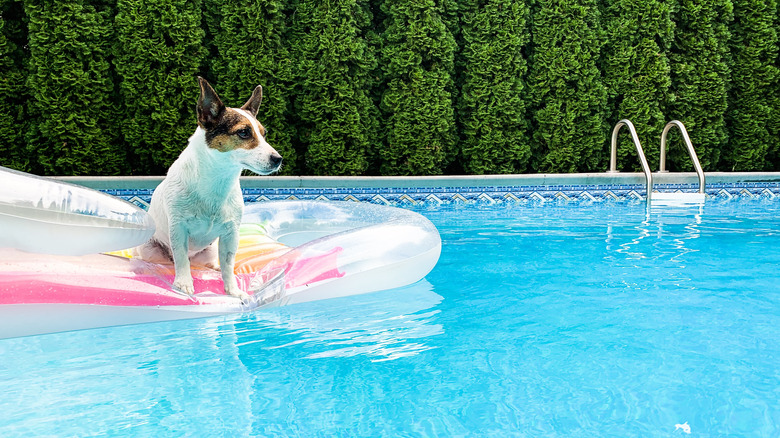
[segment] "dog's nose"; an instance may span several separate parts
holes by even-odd
[[[281,165],[283,159],[282,156],[277,153],[273,153],[270,157],[270,161],[273,166],[277,167]]]

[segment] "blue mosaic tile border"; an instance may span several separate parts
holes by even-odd
[[[594,202],[643,200],[646,195],[646,187],[642,184],[627,184],[623,185],[573,185],[450,187],[417,188],[413,187],[369,188],[247,188],[243,190],[244,201],[248,203],[275,200],[323,200],[363,202],[399,206],[420,206],[456,203],[471,204],[535,203],[556,202]],[[706,192],[708,198],[715,199],[750,198],[759,199],[780,199],[780,182],[753,182],[749,183],[722,183],[708,184]],[[102,191],[126,200],[147,209],[154,189],[107,189]],[[661,192],[695,192],[698,186],[691,184],[658,184],[654,188]]]

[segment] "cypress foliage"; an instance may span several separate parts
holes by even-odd
[[[645,154],[652,168],[658,168],[661,132],[667,121],[662,109],[669,98],[669,88],[671,84],[669,62],[666,54],[673,38],[673,25],[671,19],[671,3],[663,0],[617,0],[603,2],[602,22],[606,32],[606,43],[603,49],[601,62],[605,85],[608,91],[609,122],[612,126],[622,119],[630,119],[635,126]],[[618,142],[618,164],[621,169],[641,170],[635,147],[629,135],[623,130]]]
[[[111,9],[102,7],[98,8],[86,0],[73,0],[41,3],[33,0],[24,0],[24,8],[29,21],[29,75],[26,82],[31,98],[29,102],[29,126],[27,139],[32,171],[51,175],[118,174],[123,170],[124,154],[120,147],[112,113],[113,82],[110,73]]]
[[[728,65],[728,46],[729,32],[726,24],[732,20],[733,10],[731,0],[678,0],[678,10],[672,14],[676,25],[675,36],[669,56],[672,82],[671,90],[672,96],[666,112],[668,118],[681,120],[685,125],[705,171],[717,170],[727,139],[724,116],[727,108],[727,89],[730,72]],[[675,129],[669,136],[667,164],[670,170],[693,170],[687,150]]]
[[[383,174],[408,175],[442,174],[456,152],[456,133],[452,94],[453,90],[454,59],[456,47],[455,41],[441,17],[442,9],[441,4],[433,0],[386,0],[382,6],[386,18],[386,29],[383,34],[382,65],[386,83],[381,105],[384,114],[385,144],[380,151],[383,162],[380,169]]]
[[[211,71],[217,81],[217,91],[228,105],[241,106],[250,96],[257,84],[263,85],[263,98],[258,117],[267,129],[267,140],[284,158],[283,174],[292,174],[298,171],[296,152],[292,145],[294,127],[287,121],[290,79],[292,74],[292,60],[282,41],[286,26],[286,17],[280,0],[227,0],[216,2],[221,5],[219,12],[221,18],[214,41],[218,57],[211,59]]]
[[[383,93],[382,84],[383,74],[381,64],[381,54],[382,38],[380,34],[382,30],[382,25],[386,18],[381,8],[381,0],[358,0],[360,6],[363,10],[362,15],[367,18],[364,35],[365,40],[372,54],[374,60],[373,67],[368,73],[370,80],[368,93],[372,103],[371,110],[371,116],[375,118],[373,133],[367,151],[368,168],[364,171],[366,175],[379,175],[382,162],[380,154],[382,143],[383,122],[380,108]]]
[[[211,67],[215,65],[220,57],[217,45],[217,39],[221,32],[222,10],[223,1],[217,0],[202,0],[202,15],[201,26],[204,31],[203,44],[206,51],[206,58],[201,70],[200,76],[214,81],[218,75],[212,72]]]
[[[516,173],[526,170],[530,155],[524,99],[525,90],[524,79],[527,68],[522,52],[529,39],[526,23],[528,10],[524,3],[510,0],[472,0],[464,3],[462,13],[462,34],[464,45],[461,52],[463,61],[464,79],[460,104],[460,117],[463,133],[462,147],[463,167],[467,172],[475,174],[498,173]]]
[[[771,167],[767,161],[767,153],[770,145],[779,141],[770,134],[770,126],[774,118],[780,117],[772,111],[773,101],[777,96],[766,93],[777,79],[778,36],[776,28],[777,12],[777,4],[775,0],[742,0],[734,3],[734,20],[730,26],[731,34],[730,46],[732,75],[735,79],[731,84],[729,96],[729,106],[726,119],[729,131],[729,146],[724,156],[728,170],[741,171],[760,171]]]
[[[292,6],[295,12],[292,18],[290,40],[294,43],[289,52],[294,62],[295,99],[294,110],[297,117],[299,153],[305,154],[305,171],[318,175],[362,175],[368,168],[367,150],[376,139],[377,123],[376,110],[370,94],[373,79],[370,75],[376,64],[375,56],[364,36],[371,19],[366,10],[357,0],[348,0],[332,3],[313,0],[300,0]]]
[[[27,93],[24,86],[25,80],[25,66],[26,56],[22,46],[26,43],[26,28],[22,20],[23,10],[20,2],[13,0],[0,0],[0,165],[21,170],[29,170],[29,161],[25,147],[25,102],[27,98]]]
[[[767,88],[767,94],[769,97],[769,102],[771,114],[768,125],[769,134],[771,139],[768,150],[768,170],[776,171],[780,170],[780,53],[775,59],[775,67],[776,75]],[[774,25],[775,30],[780,29],[780,1],[776,1],[776,11]],[[780,35],[778,35],[777,45],[780,50]]]
[[[285,157],[284,173],[325,175],[480,173],[603,171],[607,167],[610,127],[622,117],[633,120],[652,166],[657,166],[659,132],[666,121],[677,118],[686,124],[705,170],[780,170],[780,0],[528,0],[346,0],[334,3],[311,0],[71,0],[60,1],[0,0],[0,164],[41,174],[161,174],[181,151],[195,127],[196,73],[209,78],[228,104],[241,105],[255,86],[262,83],[265,94],[259,118],[269,129],[269,141]],[[679,134],[672,130],[667,157],[670,170],[693,169]],[[618,160],[624,171],[640,167],[629,136],[622,135]]]
[[[133,173],[150,174],[163,174],[183,149],[196,127],[195,104],[199,92],[195,78],[203,61],[205,53],[202,43],[204,32],[201,28],[201,2],[186,0],[118,0],[115,21],[117,36],[115,68],[121,79],[120,89],[123,103],[122,131],[127,142],[131,145]]]
[[[539,0],[534,4],[532,29],[533,41],[528,84],[531,92],[533,108],[533,166],[537,171],[554,172],[580,172],[603,171],[606,167],[608,129],[605,123],[606,113],[606,91],[597,64],[604,36],[599,26],[599,14],[595,0],[585,0],[574,2],[555,0]]]

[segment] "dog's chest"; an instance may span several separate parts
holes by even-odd
[[[193,218],[185,222],[188,230],[191,249],[200,249],[207,246],[220,236],[226,232],[229,228],[235,225],[231,222],[219,222],[197,218]]]
[[[238,199],[229,199],[222,202],[211,202],[191,198],[180,212],[182,225],[186,228],[189,239],[190,249],[197,250],[209,245],[216,239],[227,232],[237,228],[241,220],[243,207],[240,196]]]

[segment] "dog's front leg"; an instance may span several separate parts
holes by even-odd
[[[174,263],[175,275],[173,288],[189,295],[194,295],[194,288],[189,257],[189,236],[185,227],[181,224],[170,224],[170,236],[171,250]]]
[[[220,236],[218,252],[219,254],[219,260],[224,287],[226,294],[240,298],[245,301],[249,298],[248,294],[239,288],[234,273],[235,257],[238,246],[238,239],[239,233],[238,228],[238,224],[228,226],[226,232]]]

